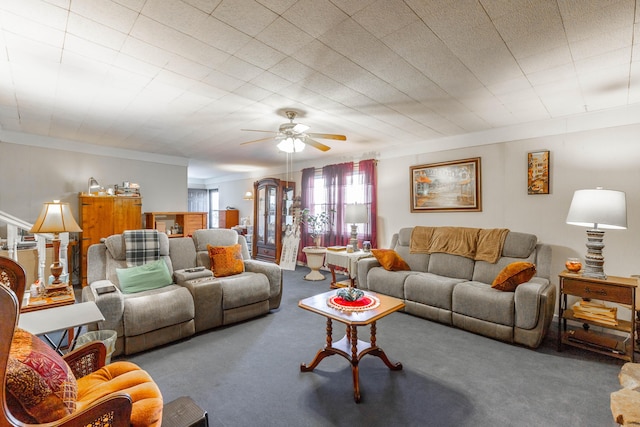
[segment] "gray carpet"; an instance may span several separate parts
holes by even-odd
[[[209,413],[210,426],[552,426],[615,426],[609,407],[611,393],[619,388],[617,375],[623,362],[569,347],[559,354],[555,348],[555,334],[548,337],[540,348],[534,350],[504,343],[402,313],[394,313],[378,322],[378,343],[392,361],[401,361],[405,369],[391,372],[377,357],[367,356],[360,363],[362,403],[354,403],[350,364],[340,356],[326,357],[313,372],[300,373],[300,362],[309,363],[324,344],[326,318],[296,307],[299,299],[328,290],[329,281],[311,282],[301,279],[309,270],[300,266],[295,272],[285,272],[283,301],[280,309],[268,315],[239,324],[206,332],[186,340],[127,358],[148,371],[158,384],[166,402],[187,394]],[[334,322],[334,339],[342,337],[341,325]]]

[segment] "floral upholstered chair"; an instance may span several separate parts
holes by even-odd
[[[17,263],[7,258],[0,258],[0,341],[0,401],[0,426],[19,426],[45,424],[49,426],[161,426],[163,403],[160,391],[147,372],[128,362],[116,362],[104,367],[106,348],[102,342],[92,342],[61,357],[40,339],[17,327],[20,310],[20,300],[24,291],[24,271]]]

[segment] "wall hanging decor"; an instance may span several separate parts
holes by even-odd
[[[481,197],[480,172],[480,157],[461,160],[414,166],[410,166],[411,198],[411,212],[425,212],[482,211]]]
[[[550,152],[547,150],[528,152],[528,194],[532,195],[537,194],[549,194],[549,164]]]

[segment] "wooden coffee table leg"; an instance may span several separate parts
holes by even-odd
[[[354,394],[354,399],[356,403],[359,403],[361,398],[360,394],[359,381],[359,367],[358,350],[357,346],[358,342],[357,331],[357,327],[351,325],[350,330],[351,354],[352,376],[353,376]]]
[[[326,343],[325,348],[319,351],[318,352],[310,364],[306,364],[302,363],[300,367],[301,372],[309,372],[313,370],[325,357],[330,356],[336,354],[332,347],[332,322],[330,318],[327,318],[326,331]]]
[[[392,363],[388,358],[383,350],[376,345],[376,322],[371,323],[371,333],[370,342],[371,348],[368,354],[378,357],[382,360],[389,369],[394,370],[402,370],[403,366],[400,362]]]

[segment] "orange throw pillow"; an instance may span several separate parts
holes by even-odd
[[[374,256],[385,270],[392,271],[407,271],[411,270],[409,266],[394,250],[390,249],[371,249]]]
[[[501,291],[506,291],[513,292],[518,285],[529,281],[536,273],[536,269],[535,265],[527,262],[513,262],[505,267],[494,280],[491,287]]]
[[[237,244],[230,246],[215,246],[207,245],[208,252],[212,271],[215,277],[223,277],[241,273],[244,272],[244,264],[241,251],[241,244]]]

